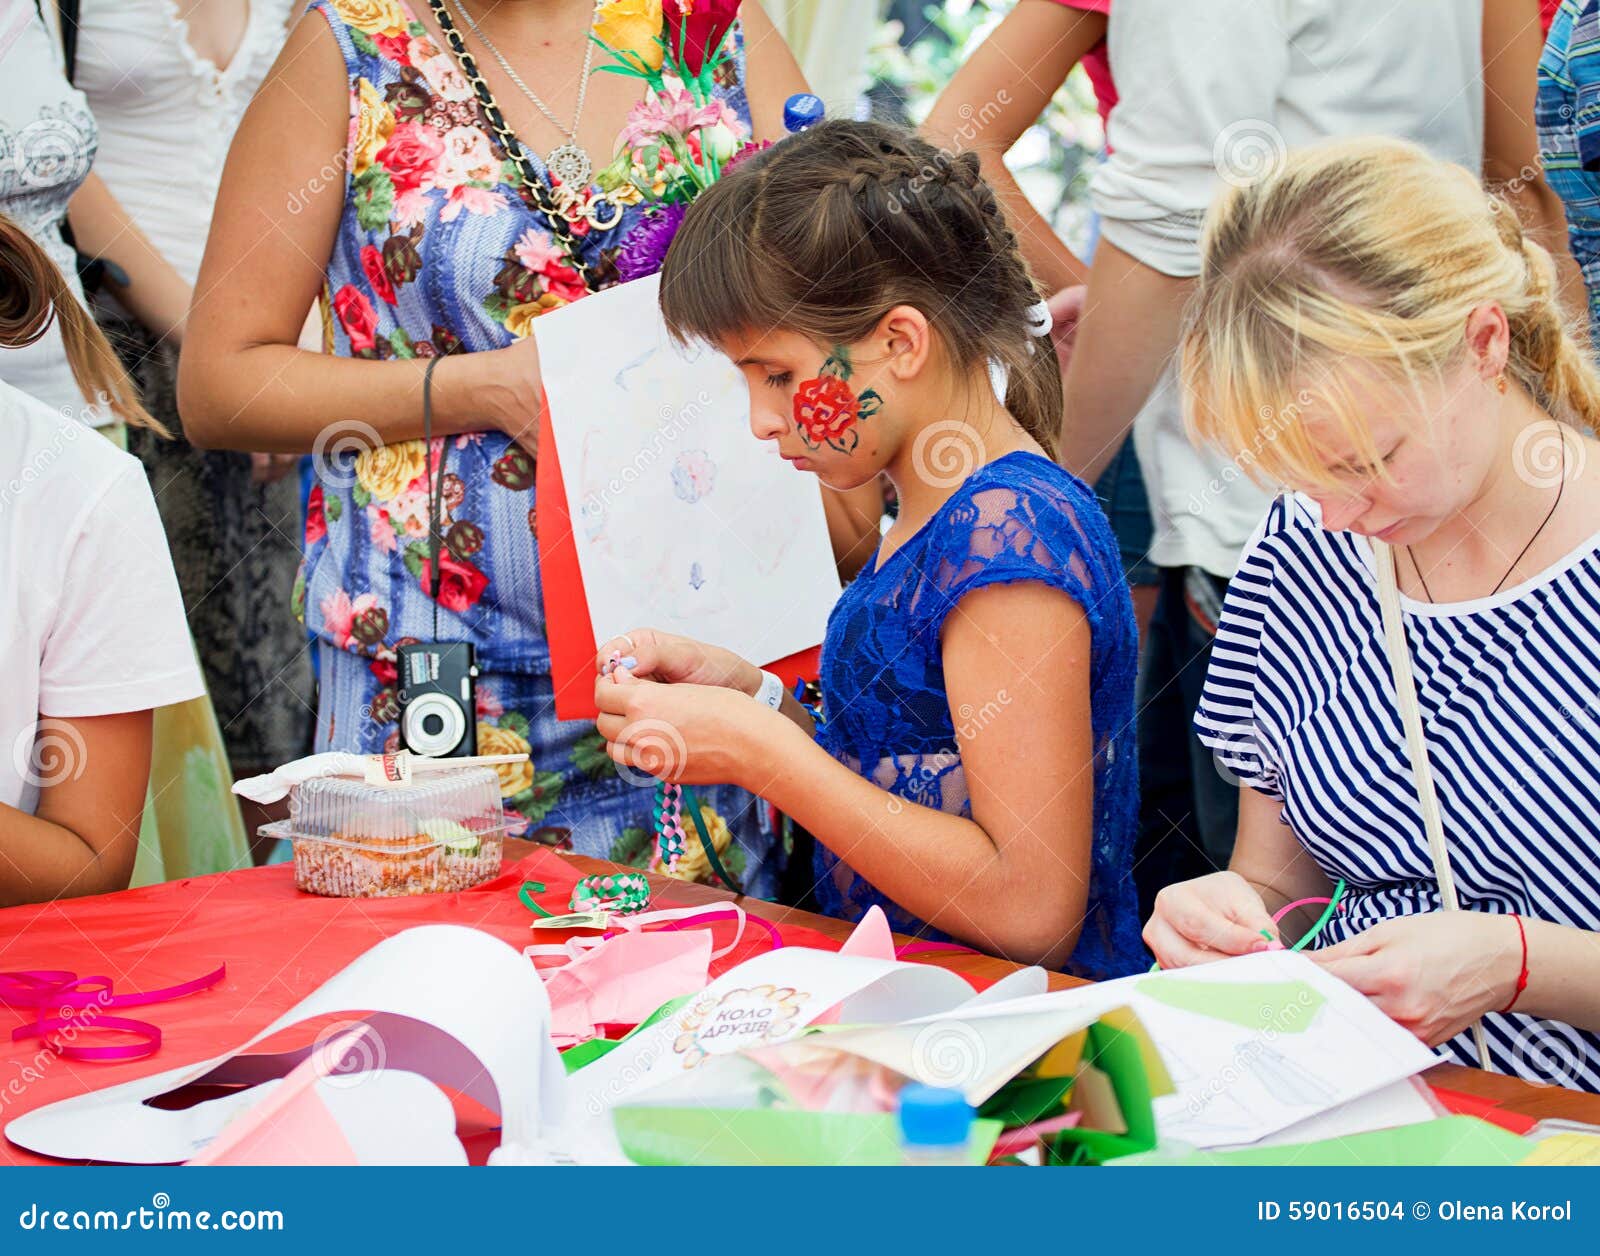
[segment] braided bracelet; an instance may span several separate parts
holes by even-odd
[[[670,873],[675,872],[679,861],[687,851],[687,841],[682,819],[682,788],[680,784],[658,781],[654,793],[654,807],[657,853],[661,865]]]
[[[643,874],[623,872],[614,874],[597,874],[584,877],[575,884],[570,901],[571,911],[578,912],[596,910],[602,908],[624,914],[636,913],[648,907],[651,894],[648,880]]]
[[[698,798],[692,789],[686,789],[682,784],[661,781],[656,785],[654,817],[657,854],[660,863],[671,874],[687,850],[687,833],[683,821],[684,801],[687,796],[689,815],[705,853],[710,871],[735,894],[743,894],[743,890],[723,864],[706,825]]]

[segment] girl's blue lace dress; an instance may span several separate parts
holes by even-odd
[[[972,814],[945,685],[939,633],[946,618],[966,594],[989,585],[1033,580],[1063,590],[1083,607],[1092,632],[1091,705],[1095,746],[1093,852],[1086,921],[1067,970],[1095,980],[1124,975],[1149,965],[1140,940],[1131,853],[1138,811],[1134,699],[1137,633],[1116,544],[1096,499],[1085,485],[1054,463],[1033,453],[1014,452],[976,470],[919,532],[878,567],[876,554],[843,594],[830,619],[823,650],[821,679],[826,720],[817,740],[831,755],[901,799],[966,817]],[[944,937],[881,894],[819,842],[816,852],[817,897],[825,913],[857,920],[874,904],[882,906],[895,930],[925,937]]]

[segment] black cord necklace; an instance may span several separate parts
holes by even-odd
[[[551,191],[531,165],[526,148],[510,130],[499,106],[444,5],[443,0],[429,0],[430,8],[457,64],[475,95],[485,117],[508,157],[517,168],[526,196],[545,218],[562,245],[569,264],[580,273],[590,291],[598,290],[599,280],[593,267],[583,260],[572,217],[567,208],[557,202]],[[601,231],[614,227],[621,217],[621,207],[614,207],[613,217],[604,221],[594,220],[592,225]],[[574,189],[565,189],[570,199]]]
[[[1566,478],[1566,436],[1563,430],[1560,434],[1561,448],[1561,468],[1556,497],[1543,520],[1491,592],[1490,598],[1498,593],[1548,525],[1560,504],[1564,490]],[[1434,600],[1423,573],[1409,544],[1406,551],[1425,595],[1431,604]]]

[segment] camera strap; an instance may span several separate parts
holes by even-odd
[[[442,440],[438,468],[428,487],[429,592],[433,603],[433,637],[436,642],[439,636],[439,593],[441,585],[440,554],[441,535],[440,522],[443,512],[443,491],[448,449]],[[425,449],[424,467],[431,452],[432,438],[432,375],[442,358],[437,356],[430,358],[424,374],[423,389],[423,437]]]

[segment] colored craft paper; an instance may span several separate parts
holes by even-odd
[[[1568,1134],[1557,1134],[1535,1143],[1532,1152],[1518,1163],[1531,1166],[1600,1166],[1600,1137],[1592,1135]]]
[[[257,1088],[267,1095],[231,1121],[189,1164],[193,1166],[331,1166],[466,1165],[466,1152],[455,1133],[456,1115],[448,1098],[429,1079],[398,1069],[365,1071],[362,1067],[382,1045],[371,1026],[366,1025],[336,1037],[295,1068],[282,1082],[268,1082]]]
[[[793,1063],[828,1053],[844,1053],[870,1060],[905,1078],[930,1085],[962,1089],[970,1103],[981,1106],[1005,1084],[1067,1036],[1081,1030],[1101,1016],[1101,1010],[1074,1003],[1041,1001],[1025,1010],[1002,1011],[1016,1004],[978,1006],[986,1015],[975,1014],[968,1005],[899,1023],[844,1028],[821,1036],[807,1036],[785,1045],[779,1052]],[[1129,1037],[1143,1034],[1134,1021],[1122,1022]],[[1160,1060],[1151,1050],[1158,1069]]]
[[[1325,1000],[1319,991],[1303,982],[1248,983],[1202,982],[1164,973],[1142,979],[1136,987],[1140,994],[1173,1007],[1229,1022],[1255,1032],[1299,1033],[1308,1029]]]
[[[1055,1163],[1102,1163],[1111,1158],[1151,1149],[1156,1144],[1157,1128],[1152,1102],[1166,1081],[1164,1074],[1153,1077],[1147,1070],[1148,1053],[1125,1021],[1120,1027],[1111,1019],[1099,1020],[1089,1028],[1084,1061],[1072,1097],[1072,1109],[1084,1113],[1080,1123],[1055,1135],[1051,1159]]]
[[[890,1114],[818,1113],[794,1110],[622,1106],[613,1111],[620,1145],[631,1160],[643,1165],[690,1165],[889,1166],[905,1164],[896,1118]],[[967,1154],[970,1165],[985,1164],[1001,1128],[997,1121],[974,1121]]]
[[[61,1158],[142,1164],[174,1163],[190,1159],[222,1131],[225,1123],[272,1093],[261,1084],[281,1080],[317,1050],[317,1044],[270,1054],[249,1054],[249,1047],[286,1028],[336,1013],[363,1013],[352,1027],[369,1026],[375,1048],[361,1071],[403,1069],[460,1092],[500,1116],[505,1141],[532,1141],[545,1122],[560,1119],[565,1075],[548,1036],[549,1006],[543,987],[526,959],[503,941],[468,927],[437,925],[407,930],[379,943],[237,1049],[213,1059],[65,1099],[17,1117],[5,1127],[8,1139],[37,1153]],[[185,1109],[165,1110],[148,1101],[190,1085],[237,1086],[244,1089]]]
[[[1155,1093],[1154,1109],[1162,1138],[1206,1148],[1254,1142],[1425,1070],[1438,1062],[1433,1053],[1358,993],[1297,952],[1279,951],[1236,957],[1169,975],[1174,982],[1219,984],[1223,992],[1216,1006],[1231,1015],[1215,1016],[1204,1010],[1203,991],[1187,991],[1179,997],[1194,1006],[1179,1007],[1143,993],[1144,975],[971,1008],[963,1013],[962,1022],[981,1034],[982,1018],[1070,1007],[1092,1019],[1121,1007],[1130,1008],[1174,1082],[1172,1094]],[[1270,1025],[1259,1029],[1240,1024],[1244,995],[1237,987],[1259,987]]]
[[[558,715],[569,719],[592,713],[595,643],[638,626],[654,626],[725,646],[754,661],[787,660],[817,647],[839,588],[817,482],[789,467],[748,431],[748,388],[731,362],[708,348],[684,351],[669,343],[658,307],[658,277],[609,289],[543,317],[536,325],[549,420],[542,431],[538,472],[539,541]],[[587,634],[573,632],[579,606],[587,612]]]
[[[699,991],[706,986],[713,937],[707,929],[674,932],[623,932],[592,949],[580,951],[560,968],[540,969],[551,1004],[551,1035],[557,1048],[595,1037],[601,1024],[637,1024],[670,998]]]
[[[424,923],[464,924],[518,949],[541,937],[529,931],[530,915],[517,896],[518,887],[529,879],[547,884],[550,902],[565,904],[580,870],[555,850],[539,849],[507,864],[500,877],[459,893],[350,901],[297,892],[292,866],[276,865],[166,883],[113,894],[0,909],[0,936],[7,938],[7,968],[113,972],[127,990],[153,990],[194,978],[197,955],[227,967],[227,978],[203,994],[159,1005],[162,1054],[144,1061],[94,1065],[90,1077],[82,1067],[40,1057],[38,1042],[10,1043],[9,1025],[22,1023],[25,1013],[0,1011],[0,1067],[26,1084],[22,1095],[8,1095],[0,1123],[100,1086],[219,1057],[267,1025],[385,938]],[[766,933],[749,928],[735,951],[710,965],[714,976],[773,946]],[[838,943],[804,926],[786,923],[781,929],[786,943],[828,949]],[[42,1163],[46,1158],[0,1138],[0,1165]],[[463,1133],[470,1157],[481,1162],[495,1136],[475,1129]],[[717,949],[726,944],[735,931],[730,921],[711,924]],[[288,1046],[310,1041],[313,1032],[296,1029],[282,1035]],[[668,886],[656,895],[662,907],[684,901]],[[481,1113],[462,1112],[469,1121],[481,1121]]]
[[[753,958],[724,974],[672,1016],[633,1038],[626,1049],[612,1051],[573,1075],[572,1109],[582,1113],[624,1102],[670,1079],[698,1069],[708,1060],[746,1049],[781,1042],[802,1032],[821,1014],[843,1002],[843,1019],[872,1023],[900,1021],[938,1008],[956,1005],[971,995],[971,989],[958,974],[927,966],[842,955],[799,947],[787,947]]]
[[[1252,1166],[1343,1167],[1398,1166],[1508,1166],[1524,1162],[1532,1147],[1528,1140],[1473,1117],[1453,1116],[1422,1123],[1353,1135],[1320,1142],[1221,1151],[1151,1152],[1109,1161],[1116,1166]]]

